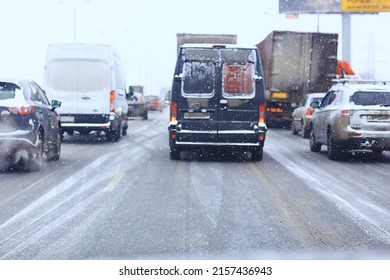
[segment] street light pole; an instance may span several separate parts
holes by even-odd
[[[57,3],[64,5],[68,5],[72,10],[73,14],[73,40],[76,41],[77,29],[76,31],[77,25],[77,11],[78,7],[73,3],[74,4],[68,4],[65,2],[61,0]],[[91,3],[91,0],[87,0],[83,3],[87,4]]]

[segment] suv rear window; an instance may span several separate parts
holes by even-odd
[[[3,106],[16,106],[14,105],[19,103],[17,102],[21,102],[25,100],[22,90],[16,84],[10,83],[0,83],[0,105]]]
[[[365,106],[374,105],[379,105],[383,104],[390,105],[390,92],[370,92],[358,91],[353,94],[350,98],[350,102],[352,102],[356,105],[361,105]]]

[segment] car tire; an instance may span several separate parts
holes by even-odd
[[[329,129],[327,135],[327,157],[331,160],[336,160],[340,157],[341,151],[337,146],[335,143],[333,135],[331,131],[331,129]]]
[[[262,147],[260,148],[256,148],[251,151],[251,156],[253,161],[261,161],[263,158],[263,149]]]
[[[58,161],[60,159],[61,149],[61,135],[63,134],[58,134],[57,139],[57,143],[56,143],[54,148],[53,155],[50,159],[56,161]]]
[[[111,129],[107,132],[106,139],[109,142],[118,142],[120,138],[121,128],[120,124],[118,122],[118,126],[115,130]]]
[[[292,133],[293,135],[297,135],[299,132],[300,131],[296,129],[295,123],[293,120],[291,124]]]
[[[311,126],[310,133],[310,139],[309,143],[310,145],[310,149],[312,152],[319,153],[321,149],[321,144],[317,143],[316,140],[314,130]]]
[[[30,172],[39,171],[41,168],[43,164],[44,158],[44,140],[42,131],[39,135],[38,143],[35,149],[32,154],[31,154],[29,159],[25,166],[25,170]]]
[[[308,139],[309,137],[310,139],[310,129],[307,129],[304,127],[308,127],[304,124],[306,123],[302,123],[302,138]]]
[[[181,153],[180,149],[176,148],[171,146],[170,149],[170,159],[175,160],[181,159],[181,158],[180,151]]]
[[[144,113],[143,120],[147,120],[148,118],[148,112],[147,111]]]

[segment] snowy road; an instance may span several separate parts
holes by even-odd
[[[2,172],[0,183],[0,259],[87,259],[244,258],[314,258],[318,259],[341,258],[389,258],[390,244],[390,152],[378,157],[359,154],[348,156],[336,162],[326,159],[325,146],[320,154],[310,153],[308,141],[281,129],[270,129],[267,135],[264,159],[260,162],[251,162],[249,154],[219,155],[184,153],[181,161],[170,161],[167,134],[168,112],[151,114],[148,121],[129,120],[130,133],[115,144],[94,138],[71,137],[64,140],[61,159],[57,162],[50,162],[42,171],[33,173]]]

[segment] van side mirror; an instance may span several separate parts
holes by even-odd
[[[178,75],[176,75],[174,76],[174,80],[177,81],[182,81],[183,79],[183,74],[182,73]]]
[[[165,104],[170,104],[171,100],[171,90],[170,90],[166,93],[164,101]]]

